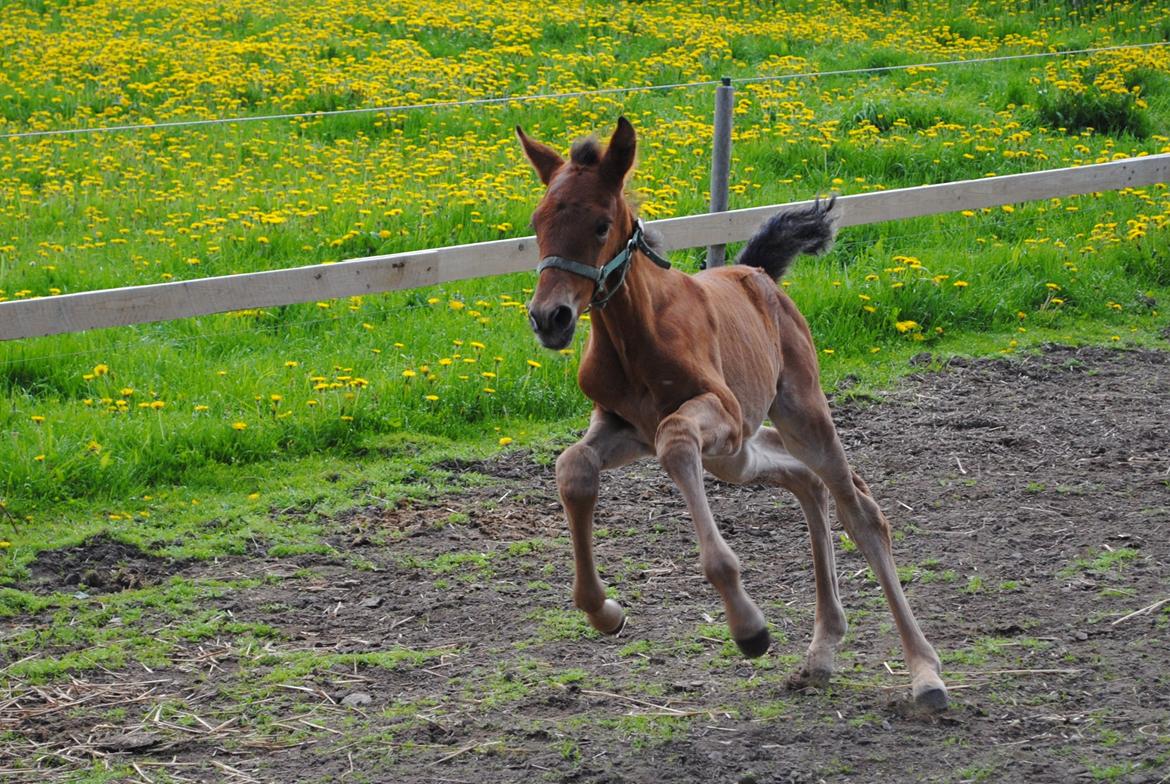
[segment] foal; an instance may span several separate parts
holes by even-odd
[[[598,631],[614,635],[625,625],[622,606],[607,597],[593,560],[592,529],[600,472],[653,454],[682,492],[696,529],[704,574],[722,598],[731,635],[747,657],[762,656],[771,645],[763,614],[741,585],[739,562],[715,524],[703,489],[703,469],[728,482],[778,484],[794,493],[804,511],[811,539],[816,588],[815,628],[804,666],[790,678],[794,688],[827,684],[833,669],[835,649],[848,628],[838,593],[826,501],[831,495],[844,527],[866,557],[884,591],[900,635],[917,704],[937,711],[948,704],[939,658],[919,628],[901,588],[891,554],[889,525],[861,478],[849,466],[819,383],[816,352],[805,320],[776,282],[798,253],[823,253],[833,244],[836,218],[833,201],[777,214],[748,243],[735,266],[709,270],[692,277],[669,268],[669,263],[653,251],[623,194],[623,183],[635,160],[636,138],[632,125],[622,117],[604,153],[594,138],[575,142],[567,163],[556,151],[515,129],[525,153],[548,190],[532,217],[540,252],[539,281],[529,308],[530,323],[543,346],[558,350],[569,345],[580,313],[592,309],[592,329],[580,364],[579,385],[594,404],[590,427],[582,439],[561,453],[556,465],[557,484],[570,527],[575,559],[574,601]]]

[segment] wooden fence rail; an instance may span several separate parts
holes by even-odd
[[[337,263],[87,292],[0,303],[0,341],[176,319],[237,310],[270,307],[376,293],[533,269],[537,261],[534,237],[519,238],[354,259]],[[1170,180],[1170,154],[1159,154],[1090,165],[840,197],[843,227],[1036,200],[1145,186]],[[718,245],[747,239],[766,218],[790,205],[777,205],[659,220],[650,224],[663,235],[667,250]]]

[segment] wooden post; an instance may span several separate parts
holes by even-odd
[[[710,187],[710,213],[721,212],[728,210],[729,200],[729,182],[732,122],[734,103],[734,89],[729,78],[723,76],[721,85],[716,88],[713,140],[713,150]],[[725,245],[709,245],[705,268],[723,266],[725,262]]]

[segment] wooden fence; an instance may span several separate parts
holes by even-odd
[[[533,269],[537,261],[534,237],[527,237],[354,259],[336,263],[96,291],[0,303],[0,341],[184,318],[230,311],[278,306],[391,291]],[[1067,196],[1140,187],[1170,181],[1170,154],[1159,154],[1084,166],[885,191],[841,197],[842,227]],[[662,234],[667,250],[718,245],[747,239],[764,220],[792,203],[653,221],[652,226]]]

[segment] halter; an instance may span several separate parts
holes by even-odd
[[[542,259],[537,268],[538,274],[548,268],[561,269],[589,279],[595,283],[595,293],[589,304],[590,308],[603,308],[609,300],[622,286],[630,266],[634,251],[640,251],[656,264],[665,269],[672,267],[669,261],[653,250],[646,241],[643,222],[639,217],[635,220],[633,233],[622,251],[600,268],[588,265],[559,256],[549,256]],[[616,272],[620,272],[620,276],[616,284],[611,289],[607,285],[607,279]]]

